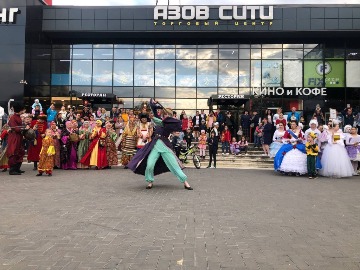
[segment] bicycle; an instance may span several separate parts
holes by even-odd
[[[181,146],[179,158],[183,163],[186,163],[189,156],[192,156],[193,163],[195,167],[195,168],[199,169],[201,168],[201,164],[199,156],[196,154],[197,150],[198,147],[195,145],[191,145],[189,148]]]

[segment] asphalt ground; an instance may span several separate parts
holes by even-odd
[[[194,190],[187,192],[170,172],[157,177],[152,190],[146,190],[144,178],[120,167],[102,171],[88,170],[67,171],[55,170],[52,177],[36,177],[31,164],[24,164],[26,172],[23,176],[10,176],[6,173],[0,173],[0,269],[200,269],[324,269],[329,270],[360,269],[360,177],[341,179],[320,178],[313,180],[303,177],[283,176],[269,170],[203,169],[184,169]]]

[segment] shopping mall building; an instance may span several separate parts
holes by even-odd
[[[166,106],[174,107],[177,111],[186,110],[208,109],[210,105],[223,104],[263,109],[281,106],[286,110],[293,106],[312,113],[317,103],[327,112],[330,108],[343,109],[349,104],[355,108],[360,106],[360,5],[214,6],[141,6],[119,7],[84,7],[50,6],[39,0],[0,0],[0,103],[4,107],[9,99],[22,100],[30,106],[37,97],[44,105],[54,101],[59,106],[63,103],[81,105],[85,98],[92,104],[107,103],[131,108],[152,97],[156,97]]]

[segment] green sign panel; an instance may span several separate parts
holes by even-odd
[[[344,81],[345,74],[344,70],[345,68],[344,61],[326,59],[324,63],[322,60],[304,60],[304,87],[326,87],[328,88],[345,87],[345,79]],[[325,86],[323,76],[325,73]]]

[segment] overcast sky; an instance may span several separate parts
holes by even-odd
[[[175,5],[225,5],[229,4],[234,5],[244,5],[249,4],[253,5],[260,4],[268,5],[283,4],[360,4],[360,0],[289,0],[254,0],[250,1],[246,0],[206,0],[170,0],[170,4]],[[156,0],[53,0],[53,5],[70,5],[93,6],[104,6],[133,5],[155,5]],[[168,0],[158,0],[158,4],[162,5],[166,5],[168,2]]]

